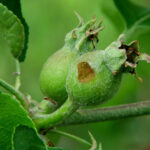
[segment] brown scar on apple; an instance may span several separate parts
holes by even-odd
[[[82,62],[78,64],[78,78],[79,82],[84,83],[90,82],[95,76],[95,72],[94,71],[91,67],[87,62]]]

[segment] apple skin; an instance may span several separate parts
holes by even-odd
[[[104,58],[105,51],[96,50],[96,51],[86,53],[75,60],[75,61],[71,66],[67,79],[66,86],[69,97],[77,102],[80,106],[89,105],[95,105],[100,104],[112,98],[114,95],[118,90],[120,86],[122,74],[122,72],[119,72],[115,75],[107,65],[107,64],[104,59],[105,57]]]
[[[66,100],[68,96],[67,97],[66,87],[65,89],[66,80],[68,73],[70,67],[72,63],[76,58],[77,57],[77,53],[73,51],[71,51],[65,47],[61,48],[63,49],[57,51],[54,55],[50,56],[44,65],[40,75],[40,88],[44,95],[55,101],[60,105]]]

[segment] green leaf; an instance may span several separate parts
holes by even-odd
[[[14,150],[46,150],[46,147],[44,143],[41,139],[37,134],[35,130],[32,128],[31,128],[24,126],[18,126],[15,131],[14,138]]]
[[[24,61],[27,49],[28,44],[29,30],[28,26],[24,18],[23,17],[21,9],[21,5],[20,0],[0,0],[0,4],[1,3],[6,6],[7,6],[7,8],[13,12],[21,21],[24,27],[25,36],[24,47],[19,57],[20,62],[21,61]]]
[[[12,148],[12,138],[16,127],[20,125],[24,125],[29,127],[35,129],[34,125],[32,121],[29,117],[27,113],[16,99],[11,96],[7,94],[1,93],[0,91],[0,150],[11,150]]]
[[[134,1],[128,0],[122,0],[124,1],[118,0],[114,0],[114,2],[117,7],[123,16],[126,22],[127,27],[128,29],[132,27],[135,23],[137,27],[137,25],[150,27],[150,7],[146,7],[138,5],[134,3],[132,2]]]
[[[4,38],[6,40],[11,50],[11,52],[15,58],[18,58],[20,56],[22,49],[23,51],[24,43],[24,28],[17,16],[11,11],[7,9],[8,8],[4,6],[4,5],[0,3],[0,33],[3,39]]]

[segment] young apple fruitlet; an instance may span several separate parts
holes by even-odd
[[[148,55],[139,53],[138,42],[134,40],[131,44],[127,45],[125,45],[122,41],[121,36],[118,40],[114,42],[104,50],[98,50],[86,53],[83,55],[79,57],[75,61],[72,65],[67,78],[66,85],[67,91],[70,98],[76,101],[80,106],[83,105],[93,105],[100,104],[112,98],[113,96],[118,90],[119,89],[122,75],[124,72],[129,72],[135,75],[135,69],[138,61],[143,60],[150,61],[150,57]]]
[[[103,29],[104,28],[99,26],[101,26],[102,18],[98,24],[96,24],[96,18],[93,19],[89,21],[90,22],[80,24],[80,25],[67,34],[65,39],[65,43],[63,47],[51,56],[48,59],[42,69],[40,77],[40,87],[44,95],[55,101],[59,105],[60,105],[67,99],[68,95],[65,87],[67,75],[71,65],[74,60],[84,53],[91,51],[95,49],[95,42],[97,42],[97,36],[99,31]]]

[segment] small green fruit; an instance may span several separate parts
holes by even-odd
[[[97,37],[98,31],[102,30],[102,26],[101,28],[99,28],[100,24],[95,28],[94,24],[95,26],[96,19],[91,20],[85,24],[81,25],[78,27],[74,29],[66,35],[65,41],[65,45],[58,51],[53,55],[49,57],[49,58],[43,67],[40,77],[40,85],[41,89],[45,96],[46,96],[57,102],[58,105],[60,105],[67,99],[68,95],[65,87],[67,75],[71,65],[74,60],[85,52],[93,50],[93,40],[97,39]]]
[[[70,69],[70,64],[74,61],[77,55],[76,53],[69,50],[68,51],[65,47],[58,51],[48,59],[42,70],[40,77],[40,85],[41,89],[44,94],[57,102],[63,103],[64,99],[65,101],[67,97],[67,93],[65,90],[66,77],[68,73],[69,67]]]
[[[138,61],[143,59],[139,57],[144,58],[147,56],[141,57],[142,56],[138,51],[138,45],[137,41],[132,42],[129,46],[122,43],[121,37],[116,41],[114,42],[108,47],[104,50],[98,50],[91,52],[89,52],[81,56],[77,59],[75,61],[72,65],[67,78],[66,86],[69,97],[77,102],[80,106],[83,105],[92,105],[99,104],[112,98],[113,95],[116,94],[117,90],[119,89],[122,75],[125,72],[135,73],[135,71],[134,70]]]
[[[66,88],[67,86],[67,91],[70,97],[78,102],[79,105],[90,105],[102,103],[102,102],[111,98],[118,89],[120,84],[121,79],[121,75],[120,71],[117,75],[114,75],[112,71],[108,67],[104,60],[104,51],[100,51],[96,51],[87,53],[83,55],[73,63],[72,67],[67,78],[67,83]]]

